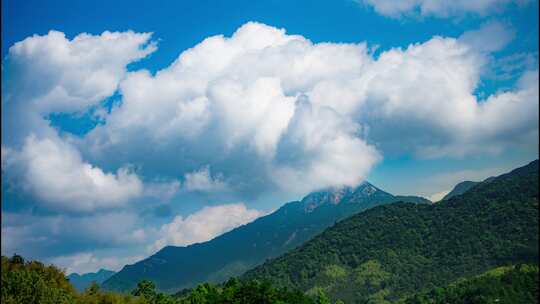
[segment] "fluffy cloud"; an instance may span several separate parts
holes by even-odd
[[[83,33],[68,41],[63,32],[51,31],[46,35],[42,36],[35,35],[17,43],[10,47],[8,55],[9,70],[14,76],[9,78],[11,87],[7,102],[18,99],[12,102],[23,102],[29,107],[33,107],[40,113],[81,111],[101,101],[115,92],[119,82],[125,74],[127,64],[142,58],[153,52],[156,48],[153,43],[148,43],[151,33],[117,32],[105,32],[98,36]]]
[[[97,36],[82,34],[69,41],[59,32],[29,38],[11,47],[7,65],[15,79],[27,81],[28,90],[22,93],[7,85],[8,102],[16,102],[19,106],[2,108],[16,112],[2,115],[13,122],[27,121],[23,128],[7,123],[13,132],[24,129],[19,148],[9,140],[2,142],[2,154],[11,155],[18,150],[27,187],[52,208],[76,211],[87,211],[123,206],[130,200],[146,195],[167,200],[175,196],[180,188],[178,177],[185,177],[184,189],[190,191],[228,191],[246,199],[268,190],[301,193],[324,187],[358,184],[385,154],[414,154],[421,157],[460,156],[472,153],[495,152],[514,146],[534,146],[538,129],[538,102],[537,69],[528,70],[515,88],[479,100],[475,93],[492,52],[502,49],[514,35],[503,24],[492,22],[456,38],[435,37],[425,42],[383,51],[375,58],[366,44],[313,43],[299,35],[286,35],[285,30],[251,22],[242,26],[230,37],[212,36],[180,54],[176,61],[153,75],[144,70],[126,73],[125,65],[149,54],[156,48],[149,40],[151,34],[107,33]],[[52,111],[68,112],[89,108],[113,93],[118,86],[121,100],[110,112],[100,114],[104,122],[82,138],[60,137],[42,114]],[[78,98],[54,98],[52,105],[47,98],[57,87]],[[33,77],[47,75],[55,71],[43,86],[30,87]],[[135,165],[138,175],[124,168],[128,164]],[[92,81],[97,78],[107,80],[108,85]],[[219,175],[212,177],[208,165]],[[14,162],[3,160],[3,168]],[[165,181],[162,185],[154,183],[155,179]]]
[[[212,177],[209,167],[205,166],[199,170],[185,174],[184,190],[189,191],[223,191],[227,189],[226,182],[222,181],[220,176]]]
[[[481,52],[492,52],[497,51],[505,47],[515,36],[515,32],[507,26],[499,22],[493,21],[483,24],[479,29],[466,32],[459,38],[460,42],[468,45],[475,50]]]
[[[257,23],[248,23],[236,31],[232,37],[213,36],[181,54],[172,65],[152,75],[145,71],[131,72],[119,86],[123,102],[106,117],[106,124],[97,127],[89,133],[81,145],[96,162],[118,161],[110,157],[120,147],[124,147],[123,156],[142,164],[146,172],[163,172],[163,165],[148,160],[149,155],[158,155],[161,162],[167,160],[168,171],[189,174],[200,169],[201,165],[210,163],[230,181],[232,189],[241,192],[277,187],[300,193],[318,188],[358,183],[380,157],[379,152],[365,141],[359,133],[361,126],[346,115],[361,97],[354,94],[359,91],[348,87],[341,82],[360,75],[367,64],[372,61],[365,44],[314,44],[300,36],[286,34],[284,30]],[[350,99],[333,101],[331,97],[337,96],[335,88],[330,97],[324,93],[337,86],[353,91]],[[153,142],[152,147],[140,143]],[[182,162],[172,161],[182,157]]]
[[[184,219],[182,216],[176,216],[173,221],[162,226],[159,232],[160,237],[153,245],[151,249],[158,250],[167,245],[186,246],[195,243],[207,241],[219,235],[239,226],[250,222],[262,215],[259,211],[253,209],[249,209],[243,204],[240,203],[236,204],[229,204],[209,207],[205,207],[199,211],[190,215]]]
[[[40,203],[50,209],[58,211],[89,212],[99,209],[123,207],[130,199],[141,196],[143,184],[140,178],[121,165],[117,167],[110,173],[85,161],[78,150],[50,126],[46,118],[51,113],[83,112],[97,105],[116,91],[119,83],[125,77],[127,65],[148,55],[156,49],[155,44],[149,41],[151,33],[117,32],[105,32],[100,35],[81,34],[70,40],[61,32],[51,31],[45,36],[35,35],[17,43],[10,47],[3,69],[7,76],[2,91],[2,168],[9,166],[9,175],[19,175],[19,187],[33,193]]]
[[[40,140],[33,136],[30,136],[14,160],[19,163],[22,170],[23,187],[31,191],[34,195],[51,209],[55,210],[79,212],[90,212],[98,209],[117,208],[123,206],[131,199],[141,195],[143,186],[138,176],[132,173],[127,168],[121,168],[115,173],[108,173],[83,161],[77,150],[68,144],[59,140],[49,139]]]
[[[418,14],[422,16],[431,16],[443,17],[458,16],[466,14],[472,14],[485,15],[491,12],[500,10],[510,4],[515,4],[522,5],[531,1],[528,0],[482,0],[478,1],[460,0],[449,1],[441,0],[403,0],[399,1],[387,0],[357,0],[357,1],[373,7],[376,12],[382,15],[393,17],[400,17],[404,15],[413,15]]]
[[[93,130],[81,145],[91,147],[89,155],[98,161],[111,161],[111,151],[145,142],[154,142],[150,150],[129,148],[122,157],[137,160],[150,172],[164,170],[163,166],[148,160],[148,154],[167,160],[167,167],[176,172],[194,172],[208,162],[232,182],[231,188],[238,190],[241,185],[274,185],[283,190],[300,193],[328,186],[352,185],[361,181],[383,154],[412,153],[422,157],[457,156],[481,152],[496,152],[514,142],[503,134],[518,132],[525,134],[518,140],[525,144],[538,129],[536,103],[537,87],[531,82],[480,101],[474,94],[490,57],[489,53],[500,49],[512,39],[512,32],[502,24],[491,22],[458,38],[435,37],[425,42],[383,51],[376,59],[371,55],[365,43],[356,44],[312,43],[299,35],[288,35],[282,30],[256,23],[246,23],[230,37],[213,36],[181,54],[172,65],[152,75],[144,71],[130,73],[121,84],[122,104],[106,117],[106,124]],[[505,124],[496,123],[493,118],[504,113],[499,103],[513,111],[523,111],[523,115],[505,119]],[[476,41],[479,36],[484,40],[480,47]],[[179,156],[183,162],[173,162]],[[527,72],[535,76],[537,70]]]
[[[474,93],[492,52],[501,49],[513,36],[503,24],[491,22],[458,38],[435,37],[425,42],[384,51],[375,59],[365,44],[313,43],[301,36],[286,34],[284,30],[257,23],[246,23],[230,37],[213,36],[181,54],[174,63],[153,75],[144,70],[132,72],[115,80],[120,89],[121,101],[111,112],[102,114],[105,124],[99,125],[83,138],[72,140],[84,157],[106,176],[102,168],[117,172],[114,185],[132,175],[122,169],[128,159],[146,176],[176,180],[179,175],[186,177],[186,190],[230,190],[244,197],[273,188],[300,193],[331,186],[354,185],[360,182],[384,154],[412,153],[423,157],[458,156],[485,151],[496,152],[507,146],[509,133],[523,134],[511,144],[529,142],[537,129],[534,98],[538,93],[532,81],[479,102]],[[121,72],[126,63],[146,55],[154,49],[153,44],[143,47],[150,35],[127,33],[127,37],[138,37],[130,44],[135,50],[124,61],[118,60]],[[505,124],[495,123],[499,116],[512,111],[523,113],[522,119],[505,119]],[[114,91],[93,89],[98,97],[84,96],[91,105]],[[202,169],[207,163],[223,175],[217,181]],[[10,56],[17,58],[32,52],[19,50],[33,48],[17,46]],[[92,38],[88,44],[100,45],[106,34]],[[69,112],[70,108],[58,102],[59,108]],[[64,39],[67,45],[77,44],[78,37],[71,42]],[[40,44],[28,38],[27,45]],[[64,86],[61,79],[55,86]],[[479,36],[484,43],[477,44]]]
[[[152,231],[146,232],[140,228],[142,223],[136,214],[123,211],[118,211],[100,214],[71,217],[63,215],[39,216],[28,213],[17,213],[2,211],[2,254],[7,255],[17,253],[29,258],[49,258],[57,256],[71,255],[86,251],[111,248],[130,248],[134,246],[146,244],[153,239]]]

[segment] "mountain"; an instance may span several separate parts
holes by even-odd
[[[315,294],[322,290],[333,298],[358,303],[394,301],[416,292],[446,285],[460,278],[473,276],[502,265],[521,263],[538,264],[538,159],[525,166],[476,186],[462,194],[436,204],[421,204],[399,203],[382,205],[357,214],[337,223],[301,246],[277,258],[268,261],[244,274],[241,279],[268,280],[278,285],[297,288],[311,294]]]
[[[476,185],[480,183],[481,182],[468,181],[464,181],[459,183],[451,190],[451,191],[442,198],[442,200],[447,200],[455,196],[460,195],[464,193]]]
[[[461,195],[475,186],[481,183],[487,183],[493,180],[494,178],[495,177],[490,177],[481,182],[468,181],[464,181],[459,183],[447,194],[441,199],[443,200],[447,200],[454,196]]]
[[[186,288],[192,287],[201,282],[222,282],[230,277],[239,275],[249,269],[262,263],[267,259],[278,256],[302,244],[336,222],[351,215],[374,206],[400,200],[393,195],[381,190],[366,181],[355,188],[349,187],[313,192],[299,201],[287,203],[276,211],[206,242],[182,247],[168,246],[144,260],[125,267],[102,284],[103,289],[125,291],[133,289],[140,280],[147,279],[153,281],[160,291],[173,292]]]
[[[99,285],[116,273],[109,270],[101,269],[97,272],[93,273],[88,273],[80,275],[81,274],[73,273],[67,277],[72,285],[79,291],[83,291],[94,281]]]

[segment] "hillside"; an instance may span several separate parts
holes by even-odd
[[[379,206],[355,215],[336,224],[302,246],[278,258],[269,261],[245,274],[243,279],[267,279],[279,285],[295,287],[312,294],[322,290],[333,298],[353,302],[397,300],[414,292],[447,285],[461,277],[473,276],[501,265],[524,262],[538,264],[538,160],[477,186],[462,194],[433,205],[402,203]]]
[[[451,191],[442,198],[442,200],[447,200],[455,196],[460,195],[464,193],[476,185],[480,183],[481,182],[468,181],[464,181],[459,183],[458,183]]]
[[[272,214],[260,218],[251,223],[237,228],[210,241],[183,247],[168,246],[148,258],[133,265],[128,265],[101,285],[104,289],[124,291],[133,289],[138,281],[145,279],[152,280],[160,291],[174,292],[186,288],[192,287],[201,282],[222,282],[232,276],[236,276],[272,257],[276,257],[300,245],[336,222],[351,215],[374,206],[399,200],[394,196],[366,182],[355,188],[347,187],[339,189],[329,189],[309,194],[300,201],[287,203]],[[420,201],[419,197],[410,197],[411,201]]]
[[[109,270],[101,269],[97,272],[93,273],[87,273],[83,274],[73,273],[67,277],[72,285],[79,291],[84,291],[87,287],[91,285],[92,282],[96,282],[98,284],[102,283],[113,275],[115,272]]]
[[[481,182],[469,181],[464,181],[459,183],[447,194],[441,199],[443,200],[447,200],[455,196],[460,195],[466,192],[475,186],[481,183],[487,183],[493,180],[494,178],[495,177],[490,177]]]
[[[538,265],[522,265],[520,264],[515,266],[501,267],[491,270],[481,275],[466,279],[461,279],[443,288],[436,288],[428,292],[417,294],[400,302],[406,304],[429,304],[462,303],[538,303],[538,286],[539,280]]]

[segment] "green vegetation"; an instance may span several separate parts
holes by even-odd
[[[444,286],[460,278],[477,275],[495,267],[520,263],[538,264],[538,160],[526,166],[492,180],[478,185],[463,194],[433,205],[400,203],[379,206],[353,216],[338,223],[302,246],[280,257],[270,261],[246,273],[242,279],[267,279],[280,286],[289,286],[312,293],[323,289],[333,300],[340,299],[348,303],[382,303],[394,301],[417,292]]]
[[[442,198],[442,200],[447,200],[455,196],[460,195],[466,192],[472,188],[480,183],[481,182],[468,181],[464,181],[459,183],[453,188],[453,189]]]
[[[46,266],[37,261],[25,262],[22,257],[16,255],[11,258],[2,256],[1,274],[2,278],[1,303],[16,304],[235,304],[316,304],[329,303],[325,294],[321,292],[312,298],[297,290],[292,290],[285,288],[274,288],[267,282],[260,282],[256,281],[242,282],[234,278],[221,285],[206,283],[202,284],[195,288],[173,296],[157,292],[154,283],[145,280],[140,282],[130,294],[125,294],[101,291],[99,286],[94,281],[84,292],[79,293],[70,283],[63,272],[54,266]]]
[[[243,281],[233,278],[220,285],[204,283],[193,289],[187,289],[173,296],[157,292],[154,284],[149,281],[141,281],[130,295],[110,292],[103,292],[94,281],[83,293],[78,293],[65,277],[63,272],[54,266],[45,266],[38,261],[25,262],[22,257],[15,255],[12,259],[2,256],[2,287],[1,302],[13,304],[47,304],[51,303],[94,304],[287,304],[345,304],[341,299],[332,303],[325,293],[325,288],[316,287],[309,291],[307,295],[299,291],[286,288],[275,288],[269,282]],[[476,277],[458,280],[444,288],[438,288],[401,299],[395,302],[401,304],[475,303],[537,303],[538,291],[538,265],[519,265],[508,267],[500,267]],[[390,273],[384,271],[378,262],[370,260],[363,264],[351,274],[356,279],[355,283],[372,292],[359,303],[389,303],[385,299],[391,291],[384,286],[391,277]],[[326,268],[324,275],[337,280],[345,278],[345,270],[336,264]]]
[[[537,303],[539,294],[538,288],[539,278],[537,265],[519,265],[509,267],[500,267],[479,276],[468,279],[463,279],[444,288],[436,288],[428,292],[422,293],[408,298],[402,302],[408,304],[469,303]]]
[[[29,262],[25,262],[23,258],[15,254],[11,259],[1,256],[1,302],[4,304],[34,303],[47,304],[72,304],[76,298],[76,294],[75,290],[60,270],[53,266],[45,266],[41,263],[36,261]]]
[[[37,261],[33,261],[25,262],[23,258],[15,254],[11,259],[2,255],[1,260],[1,302],[12,304],[124,304],[150,304],[144,298],[114,293],[101,292],[97,284],[93,284],[82,294],[78,293],[66,277],[63,271],[52,265],[47,266]]]

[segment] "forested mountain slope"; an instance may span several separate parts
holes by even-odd
[[[415,292],[449,284],[459,278],[476,275],[498,266],[523,262],[538,264],[538,160],[525,166],[474,187],[463,194],[433,205],[402,203],[379,206],[358,214],[339,222],[302,246],[278,258],[269,261],[245,274],[244,279],[266,279],[283,286],[292,286],[311,293],[323,290],[334,299],[343,299],[348,303],[374,301],[396,300]]]
[[[500,267],[494,269],[475,277],[465,279],[461,279],[443,288],[436,288],[426,292],[414,295],[398,303],[413,304],[430,304],[463,303],[538,303],[539,289],[538,291],[539,275],[539,270],[538,265],[519,264],[514,266]]]
[[[273,213],[258,219],[253,222],[237,228],[210,241],[183,247],[168,246],[148,258],[133,265],[128,265],[102,284],[104,289],[124,291],[133,289],[139,281],[146,279],[153,281],[160,291],[172,292],[194,286],[201,282],[221,282],[232,276],[236,276],[272,257],[278,256],[300,245],[339,220],[366,209],[378,205],[403,200],[403,197],[396,197],[366,182],[355,188],[348,187],[315,192],[308,195],[300,201],[288,203]],[[430,202],[422,198],[410,196],[404,199],[415,202]]]

